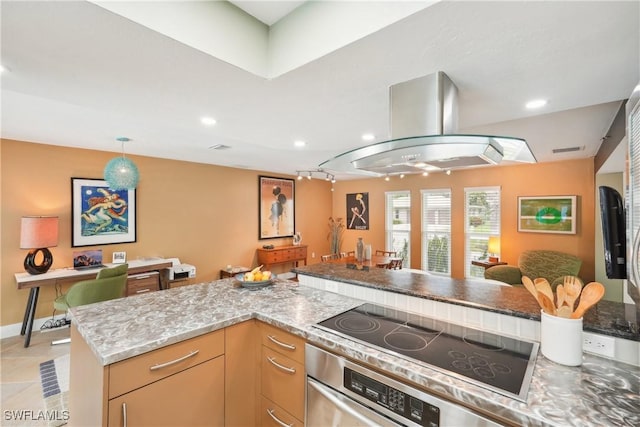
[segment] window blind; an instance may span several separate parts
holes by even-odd
[[[421,268],[429,273],[451,276],[451,189],[431,189],[421,191],[422,205],[421,219],[422,217],[421,242],[422,251]]]
[[[395,251],[398,257],[403,257],[403,266],[406,267],[410,265],[410,243],[411,221],[411,197],[409,191],[399,191],[395,192],[385,192],[385,250]]]
[[[500,213],[501,209],[500,192],[500,187],[476,187],[474,188],[465,188],[465,277],[484,277],[484,268],[470,265],[472,260],[487,260],[489,255],[488,252],[488,241],[490,236],[500,236]]]

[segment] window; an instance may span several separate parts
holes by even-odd
[[[421,239],[422,253],[421,268],[431,273],[451,276],[451,189],[443,189],[441,190],[425,190],[421,191],[422,203],[422,230]]]
[[[389,192],[385,193],[386,206],[385,213],[385,250],[391,250],[396,252],[398,257],[403,257],[403,266],[410,266],[410,227],[411,199],[409,191],[401,191],[399,192]]]
[[[465,188],[465,277],[484,277],[484,268],[470,265],[472,260],[487,260],[489,255],[488,252],[488,241],[490,236],[500,236],[500,187]]]

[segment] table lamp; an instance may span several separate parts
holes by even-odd
[[[500,237],[496,236],[490,236],[488,241],[488,245],[487,250],[490,255],[488,259],[490,263],[496,263],[500,261],[498,255],[500,252]]]
[[[33,275],[42,274],[48,271],[54,261],[51,253],[48,248],[57,246],[58,242],[58,217],[42,216],[26,216],[21,218],[21,231],[20,248],[30,250],[25,259],[24,263],[24,267],[27,272]],[[36,258],[39,252],[42,252],[42,262],[36,265]]]

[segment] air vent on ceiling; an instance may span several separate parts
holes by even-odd
[[[583,146],[576,146],[578,147],[573,147],[561,148],[553,149],[552,152],[554,154],[564,153],[578,151],[584,150],[585,147]]]
[[[220,150],[225,150],[230,148],[232,147],[222,144],[217,144],[210,146],[209,149]]]

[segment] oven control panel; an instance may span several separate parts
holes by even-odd
[[[344,372],[344,387],[361,396],[409,420],[418,425],[426,427],[436,427],[440,425],[440,409],[437,407],[362,374],[345,367]]]

